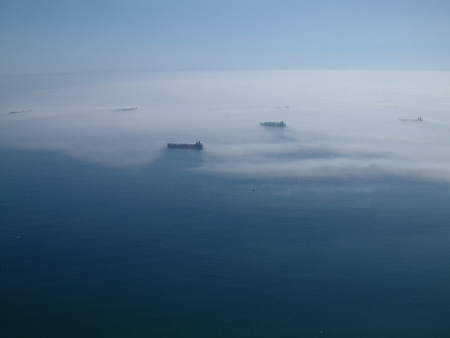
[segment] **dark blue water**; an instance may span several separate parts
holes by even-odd
[[[110,168],[66,157],[58,153],[2,149],[0,155],[0,251],[0,300],[1,304],[0,335],[7,337],[368,337],[450,337],[450,187],[447,183],[423,181],[395,176],[301,179],[245,178],[222,177],[194,170],[202,161],[202,153],[197,151],[163,150],[160,158],[147,166],[123,169]]]

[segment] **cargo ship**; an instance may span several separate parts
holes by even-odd
[[[420,117],[416,118],[418,119],[399,119],[400,121],[404,121],[408,122],[406,121],[419,122],[423,122],[423,119]]]
[[[11,111],[10,114],[16,114],[29,112],[32,110],[28,110],[24,111]]]
[[[280,122],[262,122],[259,124],[263,126],[274,127],[284,127],[287,125],[282,121]]]
[[[167,147],[169,148],[188,149],[203,149],[203,145],[200,141],[196,141],[198,142],[192,144],[188,143],[167,143]]]

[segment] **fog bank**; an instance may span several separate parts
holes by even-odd
[[[322,177],[394,174],[450,181],[450,72],[307,71],[229,71],[225,72],[186,72],[86,74],[57,76],[7,77],[1,79],[0,122],[0,143],[5,146],[27,149],[56,150],[83,160],[94,161],[109,166],[126,167],[146,164],[165,154],[167,142],[194,142],[198,139],[203,142],[202,161],[198,170],[226,175],[244,175],[266,177]],[[263,127],[259,123],[265,121],[285,121],[286,128]],[[413,121],[420,116],[424,121]]]

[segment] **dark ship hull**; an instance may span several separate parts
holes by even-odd
[[[193,144],[185,143],[167,143],[167,147],[169,148],[186,149],[203,149],[203,144],[199,141],[197,141],[197,142]]]

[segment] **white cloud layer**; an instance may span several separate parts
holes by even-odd
[[[222,174],[270,177],[322,177],[362,175],[395,174],[450,181],[450,72],[306,71],[237,71],[233,72],[196,72],[86,75],[21,77],[8,77],[1,80],[2,89],[0,108],[0,141],[3,145],[21,148],[57,150],[78,158],[123,167],[146,164],[165,154],[166,142],[193,142],[199,138],[204,144],[200,170]],[[260,126],[258,122],[282,120],[288,125],[284,128],[269,128]],[[423,122],[407,121],[419,116],[423,117]],[[10,114],[11,110],[24,113]]]

